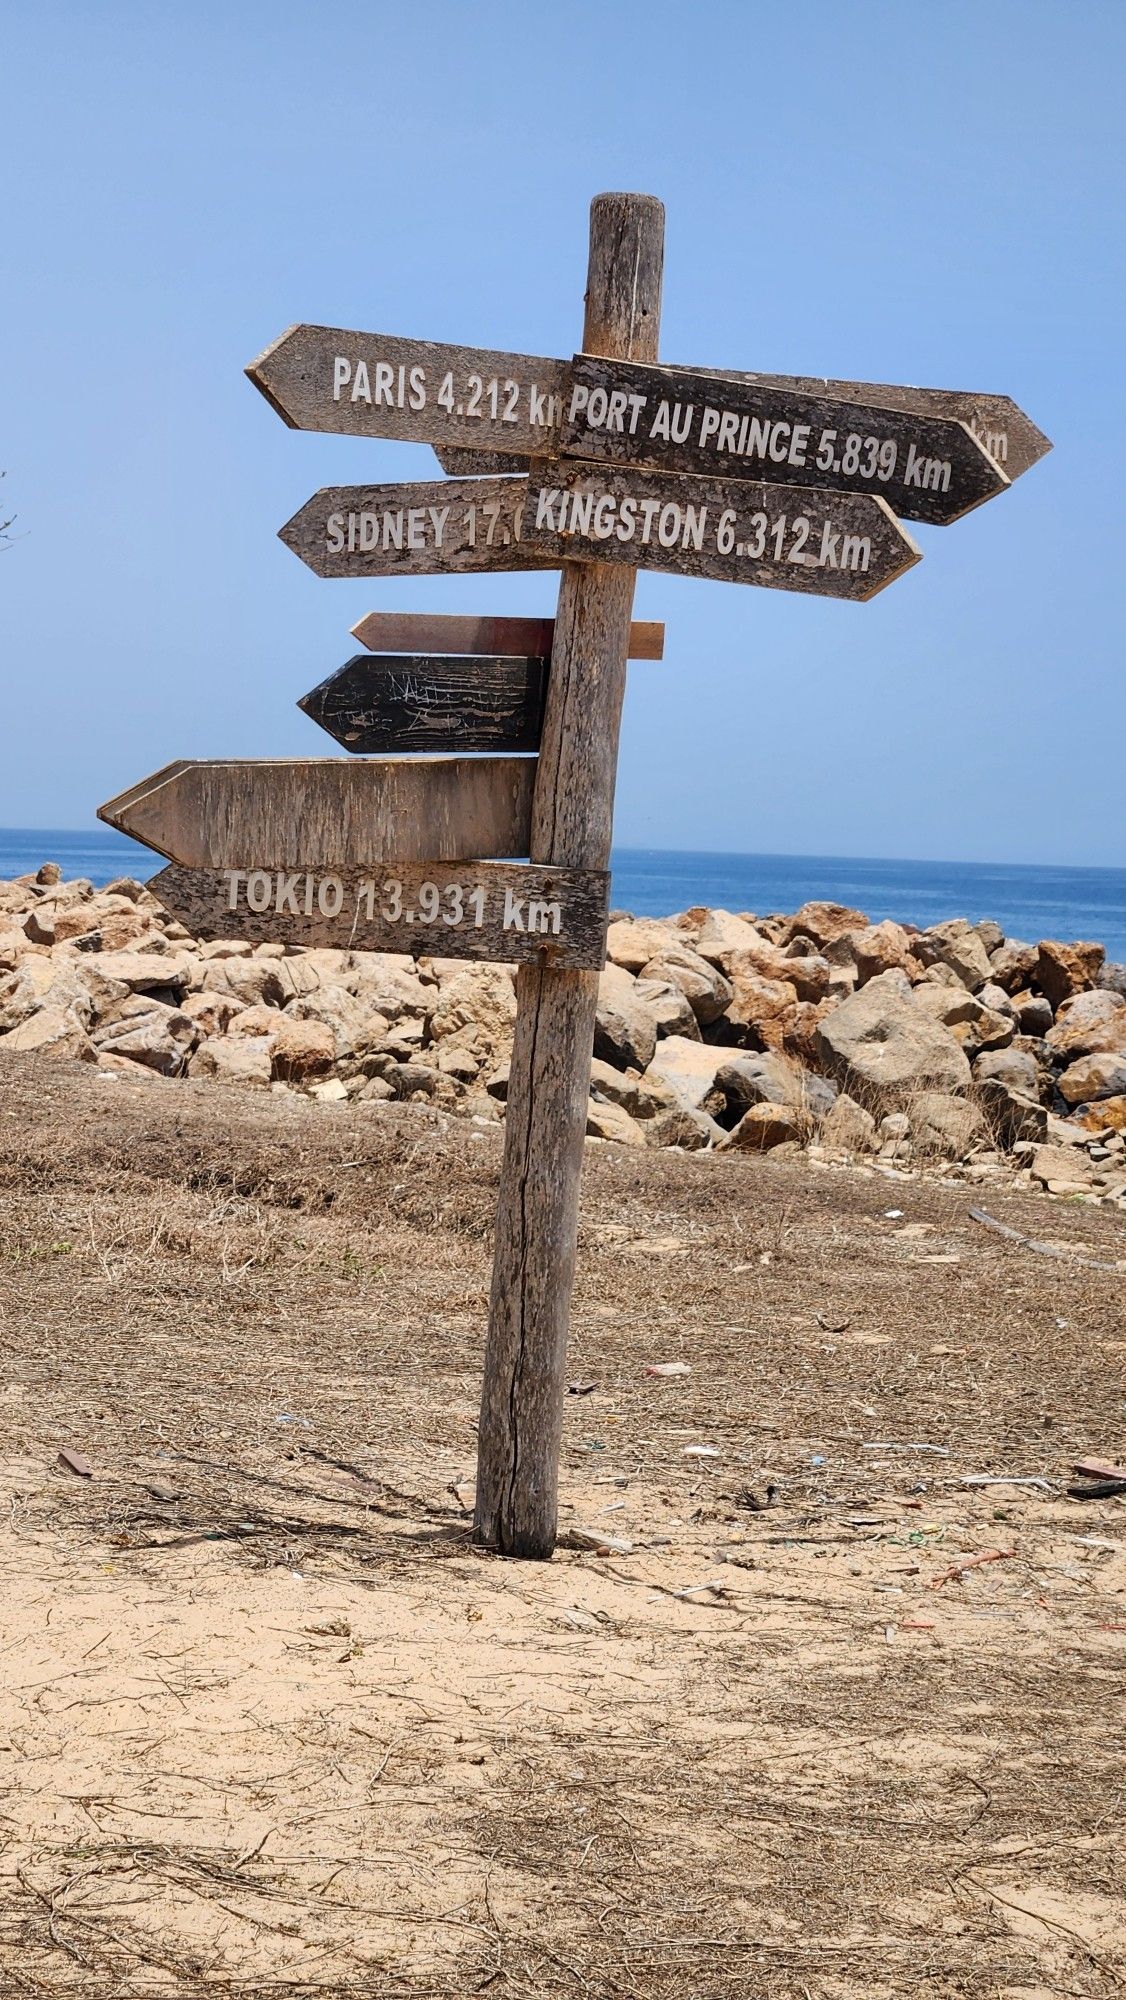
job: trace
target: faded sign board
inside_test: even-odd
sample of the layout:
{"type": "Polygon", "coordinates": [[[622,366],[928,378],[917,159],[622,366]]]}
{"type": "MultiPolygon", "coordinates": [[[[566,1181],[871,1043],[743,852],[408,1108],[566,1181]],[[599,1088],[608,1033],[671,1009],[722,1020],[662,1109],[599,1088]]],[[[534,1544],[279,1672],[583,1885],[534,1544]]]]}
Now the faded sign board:
{"type": "MultiPolygon", "coordinates": [[[[904,412],[956,419],[966,424],[981,445],[1012,482],[1025,473],[1052,449],[1052,443],[1011,397],[994,394],[903,386],[804,376],[750,373],[726,378],[822,397],[828,397],[904,412]]],[[[710,377],[716,371],[701,370],[710,377]]]]}
{"type": "Polygon", "coordinates": [[[860,600],[871,597],[920,560],[920,551],[882,498],[865,494],[828,493],[800,487],[770,486],[562,462],[537,470],[530,480],[524,519],[526,540],[558,561],[595,561],[860,600]]]}
{"type": "Polygon", "coordinates": [[[193,868],[303,867],[367,867],[393,855],[400,862],[520,857],[529,851],[534,757],[396,758],[360,763],[345,759],[177,762],[97,809],[99,818],[183,866],[193,868]]]}
{"type": "MultiPolygon", "coordinates": [[[[542,658],[549,656],[554,636],[553,618],[499,617],[447,614],[417,614],[381,611],[368,613],[351,627],[352,635],[373,652],[425,652],[447,655],[499,655],[542,658]]],[[[630,625],[628,657],[635,660],[659,660],[663,658],[664,625],[656,621],[635,621],[630,625]]]]}
{"type": "Polygon", "coordinates": [[[547,658],[502,655],[358,654],[298,701],[298,707],[352,754],[471,751],[530,752],[539,748],[548,668],[547,658]]]}
{"type": "Polygon", "coordinates": [[[1009,481],[965,424],[950,418],[872,406],[693,371],[610,361],[584,354],[575,358],[563,429],[562,454],[586,460],[726,478],[879,495],[902,517],[938,524],[950,523],[1007,488],[1009,481]]]}
{"type": "Polygon", "coordinates": [[[570,364],[545,358],[300,323],[289,328],[246,368],[246,374],[290,428],[531,454],[553,452],[570,364]]]}
{"type": "Polygon", "coordinates": [[[604,964],[609,892],[608,873],[541,866],[403,861],[395,858],[374,869],[301,865],[212,868],[166,867],[149,885],[152,891],[193,937],[332,948],[547,965],[596,971],[604,964]]]}
{"type": "Polygon", "coordinates": [[[528,481],[518,477],[424,482],[364,487],[330,487],[317,492],[279,532],[284,543],[320,577],[381,577],[551,568],[551,561],[522,541],[523,508],[528,481]]]}

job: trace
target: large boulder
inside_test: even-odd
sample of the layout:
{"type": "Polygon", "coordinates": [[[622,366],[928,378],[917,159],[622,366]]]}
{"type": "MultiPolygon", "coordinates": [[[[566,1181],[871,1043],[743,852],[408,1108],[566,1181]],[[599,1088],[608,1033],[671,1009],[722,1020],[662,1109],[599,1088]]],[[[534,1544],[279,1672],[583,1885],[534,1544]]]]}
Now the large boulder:
{"type": "Polygon", "coordinates": [[[1038,961],[1038,947],[1015,939],[1008,939],[989,954],[992,979],[1006,991],[1013,994],[1028,988],[1036,972],[1038,961]]]}
{"type": "Polygon", "coordinates": [[[815,1031],[821,1065],[838,1078],[844,1089],[883,1110],[899,1108],[920,1090],[930,1088],[956,1093],[965,1092],[971,1080],[967,1057],[949,1030],[918,1005],[911,993],[892,984],[900,975],[886,974],[870,982],[829,1014],[815,1031]]]}
{"type": "Polygon", "coordinates": [[[188,1072],[190,1077],[257,1085],[265,1088],[272,1081],[272,1044],[269,1036],[250,1036],[236,1037],[222,1036],[201,1042],[189,1061],[188,1072]]]}
{"type": "Polygon", "coordinates": [[[1097,983],[1100,989],[1110,991],[1126,997],[1126,963],[1109,962],[1104,964],[1098,976],[1097,983]]]}
{"type": "Polygon", "coordinates": [[[793,1021],[798,1003],[796,989],[788,980],[775,980],[764,978],[742,952],[732,952],[728,961],[728,974],[733,990],[732,999],[726,1010],[725,1019],[734,1039],[753,1040],[763,1047],[781,1048],[786,1024],[793,1021]]]}
{"type": "Polygon", "coordinates": [[[290,996],[280,968],[285,962],[238,955],[220,956],[204,956],[195,962],[191,980],[193,990],[227,994],[242,1007],[263,1006],[281,1007],[290,996]]]}
{"type": "Polygon", "coordinates": [[[925,1154],[950,1159],[963,1159],[984,1133],[984,1121],[981,1110],[966,1098],[932,1090],[923,1090],[912,1097],[910,1107],[910,1132],[915,1149],[925,1154]]]}
{"type": "Polygon", "coordinates": [[[1098,1052],[1126,1052],[1126,999],[1111,991],[1090,988],[1061,1003],[1053,1026],[1044,1037],[1046,1046],[1056,1060],[1070,1060],[1080,1056],[1098,1052]]]}
{"type": "Polygon", "coordinates": [[[1058,1079],[1058,1087],[1063,1097],[1072,1105],[1083,1104],[1126,1093],[1126,1051],[1089,1054],[1069,1064],[1058,1079]]]}
{"type": "Polygon", "coordinates": [[[357,997],[344,986],[335,985],[321,988],[289,1002],[285,1010],[286,1018],[301,1022],[316,1022],[330,1030],[334,1039],[335,1053],[342,1058],[355,1055],[358,1039],[370,1017],[370,1010],[365,1000],[357,997]]]}
{"type": "Polygon", "coordinates": [[[621,967],[607,963],[599,978],[594,1047],[595,1055],[620,1067],[647,1068],[657,1046],[657,1027],[653,1015],[637,992],[637,981],[621,967]]]}
{"type": "Polygon", "coordinates": [[[683,1104],[660,1110],[644,1126],[647,1144],[693,1151],[705,1150],[721,1143],[725,1136],[723,1128],[702,1110],[694,1110],[683,1104]]]}
{"type": "Polygon", "coordinates": [[[1105,949],[1100,943],[1081,941],[1068,943],[1056,940],[1040,940],[1034,981],[1056,1009],[1072,995],[1096,985],[1105,960],[1105,949]]]}
{"type": "Polygon", "coordinates": [[[792,1107],[766,1102],[751,1105],[737,1124],[719,1143],[722,1150],[766,1151],[784,1143],[799,1142],[808,1135],[809,1121],[800,1111],[792,1107]]]}
{"type": "MultiPolygon", "coordinates": [[[[459,972],[442,983],[436,994],[432,987],[428,992],[427,1031],[433,1044],[461,1046],[482,1059],[497,1060],[511,1051],[516,1012],[515,988],[508,968],[497,965],[463,964],[459,972]]],[[[391,1005],[377,1008],[389,1020],[407,1020],[407,1011],[401,1004],[406,997],[406,987],[392,980],[391,1005]]],[[[365,986],[365,1000],[371,990],[365,986]]]]}
{"type": "Polygon", "coordinates": [[[692,1039],[701,1039],[697,1018],[682,987],[649,978],[638,978],[635,998],[651,1015],[659,1037],[680,1033],[692,1039]]]}
{"type": "Polygon", "coordinates": [[[1027,1049],[1006,1048],[983,1050],[972,1063],[973,1082],[978,1085],[991,1081],[999,1081],[1011,1088],[1037,1101],[1040,1090],[1040,1076],[1035,1058],[1027,1049]]]}
{"type": "Polygon", "coordinates": [[[672,919],[649,919],[625,918],[609,923],[607,935],[607,956],[609,961],[637,975],[649,961],[660,956],[672,943],[683,943],[683,938],[672,919]]]}
{"type": "Polygon", "coordinates": [[[86,1061],[97,1061],[96,1052],[81,1020],[70,1007],[44,1006],[23,1020],[19,1025],[0,1036],[0,1051],[7,1053],[39,1051],[86,1061]]]}
{"type": "Polygon", "coordinates": [[[870,928],[868,916],[860,910],[834,902],[813,900],[804,904],[786,924],[787,938],[802,936],[809,937],[822,951],[849,933],[861,932],[870,928]]]}
{"type": "Polygon", "coordinates": [[[672,943],[643,966],[640,976],[643,981],[676,987],[684,994],[700,1026],[710,1025],[723,1014],[732,997],[732,988],[728,980],[711,962],[686,946],[672,943]]]}
{"type": "Polygon", "coordinates": [[[926,962],[938,961],[948,966],[969,991],[974,992],[994,975],[987,951],[978,932],[964,919],[954,919],[931,927],[916,940],[915,953],[926,962]]]}
{"type": "Polygon", "coordinates": [[[180,1075],[186,1068],[191,1054],[199,1039],[198,1026],[187,1014],[146,994],[136,993],[116,1005],[109,1019],[105,1019],[93,1030],[92,1040],[99,1055],[113,1055],[130,1060],[164,1075],[180,1075]]]}
{"type": "Polygon", "coordinates": [[[752,924],[744,918],[722,908],[705,911],[697,936],[695,948],[699,955],[726,971],[730,953],[758,947],[763,941],[760,934],[752,924]]]}
{"type": "Polygon", "coordinates": [[[727,1110],[741,1115],[754,1105],[771,1104],[797,1109],[802,1106],[804,1098],[803,1074],[799,1066],[777,1050],[759,1053],[746,1053],[726,1062],[716,1071],[716,1082],[724,1094],[727,1110]]]}
{"type": "Polygon", "coordinates": [[[684,1037],[670,1036],[659,1041],[644,1080],[656,1077],[672,1088],[681,1105],[693,1111],[701,1110],[711,1116],[725,1108],[726,1095],[718,1080],[718,1072],[730,1062],[730,1049],[696,1042],[684,1037]]]}
{"type": "Polygon", "coordinates": [[[1019,1142],[1026,1141],[1037,1143],[1046,1140],[1048,1129],[1048,1113],[1035,1091],[1022,1090],[1004,1074],[983,1076],[976,1084],[976,1094],[986,1125],[996,1144],[1009,1151],[1019,1142]]]}
{"type": "Polygon", "coordinates": [[[850,955],[856,966],[860,983],[865,983],[882,973],[897,967],[905,971],[910,977],[919,967],[911,948],[911,940],[902,926],[889,919],[845,935],[839,943],[848,947],[850,955]]]}
{"type": "Polygon", "coordinates": [[[592,1096],[589,1101],[586,1128],[587,1136],[634,1146],[647,1144],[647,1134],[622,1105],[592,1096]]]}
{"type": "Polygon", "coordinates": [[[827,1148],[852,1154],[863,1154],[875,1151],[878,1143],[876,1121],[871,1112],[843,1091],[837,1098],[823,1123],[820,1134],[821,1144],[827,1148]]]}

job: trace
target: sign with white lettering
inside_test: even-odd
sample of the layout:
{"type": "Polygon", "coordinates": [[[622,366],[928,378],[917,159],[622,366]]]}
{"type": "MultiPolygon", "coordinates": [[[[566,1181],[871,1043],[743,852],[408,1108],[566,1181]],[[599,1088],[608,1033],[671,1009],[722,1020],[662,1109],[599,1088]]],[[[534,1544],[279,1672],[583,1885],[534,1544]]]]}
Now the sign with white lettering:
{"type": "MultiPolygon", "coordinates": [[[[554,633],[553,618],[466,616],[446,614],[417,614],[393,612],[370,612],[351,627],[352,635],[373,652],[425,652],[446,655],[497,655],[542,658],[550,656],[554,633]]],[[[629,630],[628,657],[634,660],[659,660],[663,658],[664,625],[655,621],[633,621],[629,630]]]]}
{"type": "Polygon", "coordinates": [[[604,964],[610,878],[605,872],[476,862],[457,865],[395,860],[374,869],[266,865],[235,868],[166,867],[149,885],[166,909],[197,939],[229,938],[252,943],[278,940],[290,945],[533,964],[596,971],[604,964]]]}
{"type": "Polygon", "coordinates": [[[768,486],[571,463],[538,468],[530,480],[523,524],[526,542],[558,560],[592,560],[839,597],[867,600],[916,563],[921,553],[884,500],[874,495],[830,493],[800,487],[768,486]]]}
{"type": "Polygon", "coordinates": [[[879,495],[905,518],[947,524],[1008,487],[1009,481],[966,425],[954,419],[901,412],[688,371],[582,356],[575,357],[563,428],[563,454],[581,459],[725,477],[879,495]]]}
{"type": "Polygon", "coordinates": [[[446,861],[523,856],[529,849],[535,759],[530,757],[400,758],[360,763],[345,759],[254,761],[183,761],[170,765],[97,809],[99,818],[179,864],[197,868],[294,867],[368,867],[394,855],[396,861],[446,861]]]}
{"type": "Polygon", "coordinates": [[[545,657],[378,654],[365,653],[355,657],[298,701],[298,708],[353,754],[465,751],[531,752],[539,748],[548,665],[545,657]]]}
{"type": "Polygon", "coordinates": [[[563,361],[309,325],[290,327],[246,369],[247,375],[288,425],[299,429],[534,454],[552,452],[569,368],[563,361]]]}
{"type": "MultiPolygon", "coordinates": [[[[1052,450],[1051,442],[1011,397],[993,394],[858,382],[850,380],[755,373],[726,374],[726,378],[757,385],[921,415],[959,420],[966,425],[1012,483],[1052,450]]],[[[720,371],[699,370],[710,379],[720,371]]],[[[523,470],[523,465],[495,468],[523,470]]]]}
{"type": "Polygon", "coordinates": [[[523,509],[528,480],[516,477],[321,489],[279,530],[281,540],[321,577],[376,577],[551,568],[550,560],[522,542],[523,509]]]}

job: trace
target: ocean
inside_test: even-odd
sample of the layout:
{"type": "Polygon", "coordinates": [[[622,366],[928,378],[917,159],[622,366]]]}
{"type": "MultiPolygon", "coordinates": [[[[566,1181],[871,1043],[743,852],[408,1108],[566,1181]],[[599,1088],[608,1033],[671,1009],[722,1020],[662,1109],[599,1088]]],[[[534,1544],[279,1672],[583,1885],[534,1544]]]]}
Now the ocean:
{"type": "MultiPolygon", "coordinates": [[[[1048,867],[835,857],[730,854],[620,848],[612,856],[612,905],[639,915],[665,915],[697,904],[764,914],[774,911],[790,913],[811,897],[838,901],[862,908],[874,922],[889,918],[925,926],[951,917],[994,918],[1009,935],[1033,942],[1042,937],[1101,940],[1110,959],[1126,962],[1126,869],[1048,867]]],[[[85,876],[100,885],[125,872],[145,879],[162,865],[158,857],[112,830],[80,831],[0,829],[0,880],[33,871],[46,859],[58,861],[66,877],[85,876]]]]}

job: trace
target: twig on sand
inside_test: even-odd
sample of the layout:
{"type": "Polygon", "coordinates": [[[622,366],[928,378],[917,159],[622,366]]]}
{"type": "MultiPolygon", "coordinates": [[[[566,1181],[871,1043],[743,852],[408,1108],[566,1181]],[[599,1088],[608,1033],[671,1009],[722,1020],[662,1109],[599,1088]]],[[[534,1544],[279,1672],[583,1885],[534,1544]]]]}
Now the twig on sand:
{"type": "Polygon", "coordinates": [[[1105,1272],[1116,1273],[1124,1269],[1121,1262],[1111,1263],[1083,1255],[1080,1251],[1071,1247],[1032,1238],[994,1218],[981,1208],[971,1207],[968,1211],[970,1219],[993,1232],[1038,1254],[1061,1260],[1079,1263],[1086,1267],[1105,1272]]]}
{"type": "Polygon", "coordinates": [[[929,1587],[933,1589],[940,1588],[949,1581],[961,1578],[964,1573],[979,1566],[996,1561],[1014,1558],[1017,1553],[1015,1549],[986,1551],[969,1557],[929,1580],[929,1587]]]}

